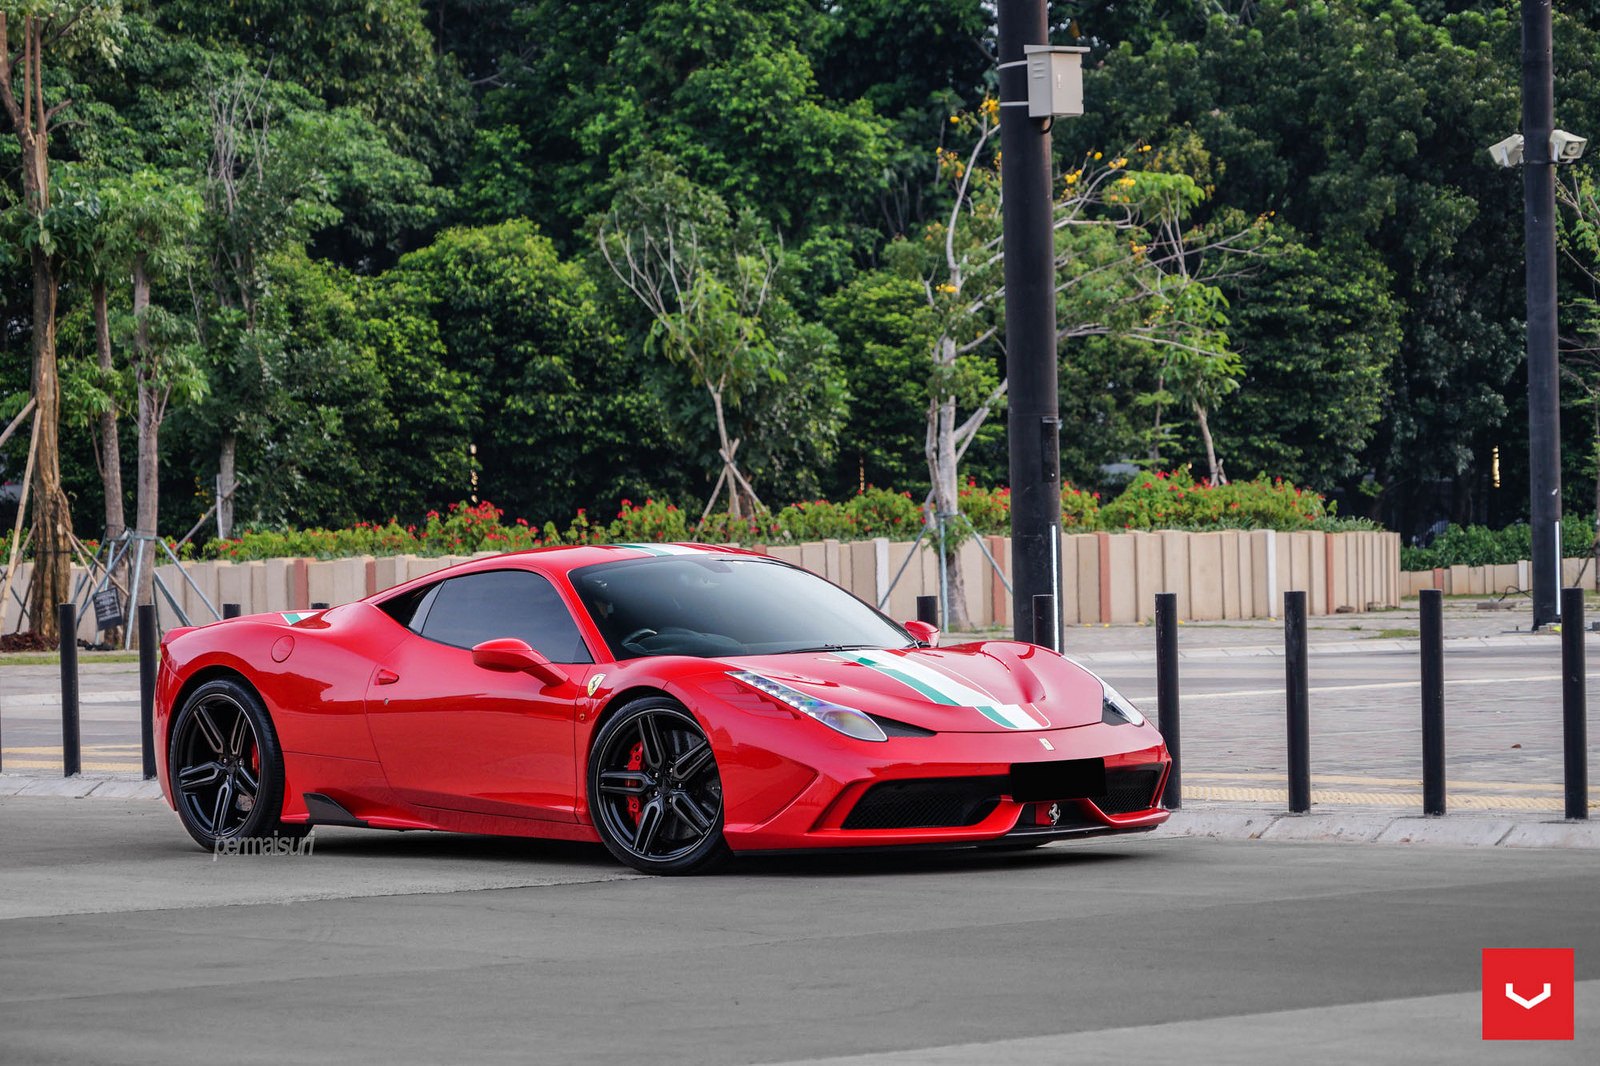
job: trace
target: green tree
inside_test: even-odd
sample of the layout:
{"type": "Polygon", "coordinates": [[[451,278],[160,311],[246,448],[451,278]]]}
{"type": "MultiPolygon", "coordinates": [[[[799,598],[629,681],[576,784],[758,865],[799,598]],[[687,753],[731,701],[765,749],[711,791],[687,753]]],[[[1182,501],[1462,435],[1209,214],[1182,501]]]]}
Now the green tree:
{"type": "Polygon", "coordinates": [[[808,427],[779,416],[778,406],[809,390],[791,387],[790,371],[827,371],[831,338],[801,326],[777,290],[782,252],[752,215],[732,216],[720,197],[688,180],[668,158],[651,154],[623,182],[610,210],[597,223],[599,253],[619,281],[633,294],[651,321],[649,343],[669,361],[684,367],[693,383],[706,392],[715,433],[718,474],[706,506],[707,515],[725,490],[730,514],[736,518],[765,509],[737,456],[744,439],[731,430],[731,414],[753,400],[762,422],[779,424],[814,441],[830,442],[839,421],[823,408],[808,427]],[[762,383],[774,386],[760,395],[762,383]]]}
{"type": "Polygon", "coordinates": [[[526,220],[492,226],[446,230],[433,244],[403,257],[397,267],[372,283],[365,327],[378,345],[383,368],[397,394],[399,446],[417,451],[414,461],[429,468],[423,483],[433,506],[467,495],[468,448],[475,443],[480,495],[533,520],[564,520],[574,509],[638,485],[662,444],[661,407],[623,352],[601,306],[594,282],[580,264],[560,258],[553,244],[526,220]]]}
{"type": "Polygon", "coordinates": [[[46,77],[47,63],[70,63],[85,53],[114,54],[120,29],[120,7],[117,3],[43,1],[21,5],[14,20],[0,10],[0,99],[20,150],[22,224],[13,226],[27,251],[32,272],[32,391],[37,405],[34,414],[38,483],[35,490],[34,565],[29,605],[32,631],[48,643],[59,637],[54,606],[68,599],[73,535],[69,502],[61,481],[60,418],[60,384],[56,351],[57,253],[53,235],[44,222],[51,205],[51,136],[70,100],[57,90],[57,79],[46,77]]]}
{"type": "Polygon", "coordinates": [[[799,246],[821,234],[870,241],[860,226],[873,218],[887,156],[886,127],[864,102],[830,100],[820,94],[807,50],[821,29],[816,6],[799,0],[695,0],[689,3],[642,0],[597,6],[542,0],[520,11],[521,52],[485,99],[475,149],[465,177],[467,206],[477,218],[488,220],[520,215],[540,219],[558,241],[569,242],[588,218],[607,209],[617,190],[614,177],[652,150],[671,156],[735,212],[753,211],[799,246]]]}
{"type": "Polygon", "coordinates": [[[1264,472],[1303,484],[1334,484],[1363,474],[1363,455],[1376,433],[1389,393],[1388,371],[1402,342],[1398,314],[1386,266],[1367,248],[1317,251],[1281,234],[1274,239],[1279,253],[1255,273],[1224,284],[1230,299],[1229,332],[1244,364],[1239,391],[1218,420],[1218,431],[1229,443],[1236,474],[1248,477],[1264,472]]]}
{"type": "MultiPolygon", "coordinates": [[[[1480,465],[1504,433],[1508,384],[1520,357],[1520,274],[1504,269],[1505,240],[1521,230],[1515,186],[1488,164],[1481,148],[1516,127],[1516,23],[1500,4],[1447,12],[1438,5],[1427,16],[1399,0],[1334,0],[1313,4],[1265,0],[1197,20],[1192,5],[1167,18],[1145,21],[1086,75],[1086,94],[1098,103],[1083,120],[1062,128],[1067,150],[1144,138],[1159,144],[1197,133],[1211,157],[1203,182],[1212,187],[1211,208],[1255,215],[1274,212],[1313,250],[1368,248],[1381,264],[1400,329],[1400,348],[1386,367],[1386,408],[1356,470],[1374,469],[1385,488],[1385,514],[1398,525],[1412,521],[1429,499],[1423,488],[1446,480],[1454,486],[1456,509],[1471,507],[1480,465]]],[[[1372,319],[1367,343],[1382,352],[1388,310],[1372,319]]],[[[1115,6],[1119,18],[1142,9],[1115,6]]],[[[1096,17],[1113,11],[1112,5],[1096,5],[1096,17]]],[[[1081,24],[1093,33],[1090,11],[1081,24]]]]}

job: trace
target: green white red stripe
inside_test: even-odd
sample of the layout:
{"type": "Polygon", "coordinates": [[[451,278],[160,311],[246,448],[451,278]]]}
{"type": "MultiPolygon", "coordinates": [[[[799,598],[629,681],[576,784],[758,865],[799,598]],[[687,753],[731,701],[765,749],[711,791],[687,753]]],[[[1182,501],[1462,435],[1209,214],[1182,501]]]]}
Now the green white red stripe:
{"type": "Polygon", "coordinates": [[[286,623],[293,625],[320,612],[308,611],[303,612],[280,612],[280,616],[284,619],[286,623]]]}
{"type": "Polygon", "coordinates": [[[614,546],[637,551],[652,556],[669,556],[702,554],[697,548],[676,544],[653,544],[619,543],[614,546]]]}
{"type": "Polygon", "coordinates": [[[1046,728],[1049,723],[1029,708],[1020,705],[1002,703],[972,684],[905,655],[886,651],[843,651],[835,653],[838,658],[870,668],[907,686],[931,702],[947,706],[972,708],[1003,728],[1022,730],[1046,728]]]}

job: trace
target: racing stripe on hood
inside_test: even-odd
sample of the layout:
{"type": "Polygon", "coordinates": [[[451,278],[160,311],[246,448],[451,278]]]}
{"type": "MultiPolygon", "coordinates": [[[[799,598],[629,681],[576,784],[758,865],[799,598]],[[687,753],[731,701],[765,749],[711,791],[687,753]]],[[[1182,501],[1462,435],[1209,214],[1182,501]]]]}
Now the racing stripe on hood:
{"type": "Polygon", "coordinates": [[[698,555],[703,553],[692,547],[674,544],[652,544],[620,543],[613,546],[637,551],[653,556],[698,555]]]}
{"type": "Polygon", "coordinates": [[[835,654],[838,658],[868,667],[907,686],[934,703],[947,706],[971,707],[1001,727],[1020,730],[1045,728],[1050,724],[1020,705],[999,703],[990,695],[965,682],[906,656],[882,651],[842,651],[835,654]]]}

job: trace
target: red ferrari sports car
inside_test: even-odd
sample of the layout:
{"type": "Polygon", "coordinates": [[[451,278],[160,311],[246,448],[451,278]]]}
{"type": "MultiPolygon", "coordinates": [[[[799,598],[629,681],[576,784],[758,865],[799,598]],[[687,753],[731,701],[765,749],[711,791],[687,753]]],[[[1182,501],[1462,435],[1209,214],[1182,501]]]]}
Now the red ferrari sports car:
{"type": "Polygon", "coordinates": [[[1027,643],[990,639],[941,649],[931,625],[899,625],[820,576],[750,551],[684,544],[548,548],[471,561],[331,610],[249,616],[170,632],[163,644],[155,723],[161,788],[190,834],[207,849],[231,839],[298,834],[317,824],[599,840],[621,861],[645,872],[685,874],[731,852],[904,845],[1028,847],[1059,838],[1150,830],[1168,817],[1158,800],[1171,762],[1159,732],[1118,692],[1069,659],[1027,643]]]}

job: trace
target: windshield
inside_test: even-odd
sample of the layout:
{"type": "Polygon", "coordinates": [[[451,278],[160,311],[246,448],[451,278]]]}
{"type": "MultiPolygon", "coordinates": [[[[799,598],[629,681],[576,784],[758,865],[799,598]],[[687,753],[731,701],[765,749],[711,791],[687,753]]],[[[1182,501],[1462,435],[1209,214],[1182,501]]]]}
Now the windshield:
{"type": "Polygon", "coordinates": [[[573,570],[571,580],[591,617],[617,659],[657,655],[714,657],[857,648],[904,648],[913,644],[906,634],[876,611],[833,584],[810,573],[771,560],[672,555],[596,565],[573,570]]]}

